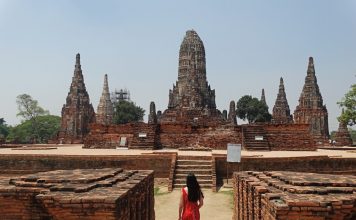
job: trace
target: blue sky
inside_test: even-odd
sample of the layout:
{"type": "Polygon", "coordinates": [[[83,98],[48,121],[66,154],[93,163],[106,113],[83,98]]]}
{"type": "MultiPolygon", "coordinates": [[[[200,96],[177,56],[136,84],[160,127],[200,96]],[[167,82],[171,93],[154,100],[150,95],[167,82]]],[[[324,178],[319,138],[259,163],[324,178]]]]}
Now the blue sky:
{"type": "Polygon", "coordinates": [[[335,130],[338,125],[336,118],[341,111],[336,104],[356,81],[356,1],[301,0],[295,1],[162,1],[140,1],[40,0],[36,1],[0,0],[0,117],[4,117],[8,124],[16,124],[21,121],[17,116],[16,96],[23,93],[29,94],[53,114],[59,115],[66,98],[73,74],[76,52],[81,53],[83,72],[87,89],[95,110],[101,94],[104,74],[108,74],[110,90],[124,88],[130,89],[132,100],[148,111],[150,101],[155,101],[157,110],[165,110],[168,103],[168,92],[177,79],[179,47],[187,29],[195,29],[203,41],[206,49],[207,77],[212,88],[216,90],[216,102],[220,110],[228,109],[230,100],[237,100],[246,93],[260,98],[261,88],[265,89],[267,102],[271,112],[278,92],[279,77],[283,77],[288,101],[293,113],[305,80],[308,57],[313,56],[320,89],[329,113],[330,130],[335,130]]]}

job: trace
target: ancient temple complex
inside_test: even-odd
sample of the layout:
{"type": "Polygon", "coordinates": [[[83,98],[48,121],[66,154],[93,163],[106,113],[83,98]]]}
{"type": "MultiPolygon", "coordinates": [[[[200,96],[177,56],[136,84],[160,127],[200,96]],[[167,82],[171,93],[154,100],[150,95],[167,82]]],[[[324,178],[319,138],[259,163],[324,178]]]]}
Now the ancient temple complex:
{"type": "MultiPolygon", "coordinates": [[[[328,134],[327,113],[326,109],[323,105],[321,95],[316,80],[312,57],[309,63],[308,72],[299,105],[295,113],[297,118],[296,123],[292,123],[292,118],[286,97],[283,80],[281,78],[279,92],[273,112],[273,123],[249,124],[237,125],[235,100],[230,101],[229,110],[222,113],[216,108],[215,97],[215,90],[211,89],[207,81],[205,51],[203,42],[194,30],[188,30],[180,46],[179,55],[178,79],[169,92],[169,99],[168,108],[162,113],[156,110],[155,103],[151,101],[148,119],[148,123],[136,122],[116,125],[111,123],[113,113],[108,84],[107,75],[104,79],[103,91],[98,108],[95,122],[95,117],[84,83],[78,54],[75,73],[67,101],[63,108],[62,128],[59,138],[68,137],[72,144],[75,138],[84,142],[84,148],[106,148],[127,147],[131,149],[147,149],[170,148],[195,150],[226,149],[228,143],[240,143],[245,150],[316,150],[315,137],[325,140],[328,134]]],[[[261,102],[267,105],[264,90],[262,90],[261,102]]],[[[122,100],[120,94],[118,100],[122,100]]]]}
{"type": "Polygon", "coordinates": [[[274,107],[273,106],[272,118],[272,122],[277,124],[281,124],[292,123],[293,121],[292,115],[290,114],[290,110],[286,96],[284,84],[283,79],[281,76],[280,81],[279,90],[274,107]]]}
{"type": "Polygon", "coordinates": [[[58,135],[60,142],[65,143],[82,143],[84,137],[89,131],[89,124],[95,121],[95,113],[92,105],[90,102],[89,96],[85,86],[84,79],[82,72],[80,61],[80,55],[79,52],[76,56],[76,61],[75,65],[74,74],[68,95],[67,94],[66,102],[63,106],[61,114],[61,126],[60,131],[58,135]]]}
{"type": "Polygon", "coordinates": [[[162,115],[160,121],[163,122],[190,122],[199,119],[204,118],[205,121],[212,120],[218,120],[222,121],[223,119],[221,112],[216,109],[215,96],[215,90],[211,89],[207,81],[206,72],[206,64],[204,44],[198,35],[194,30],[188,30],[181,44],[179,54],[178,80],[171,90],[169,92],[169,99],[168,108],[162,115]]]}
{"type": "Polygon", "coordinates": [[[307,71],[307,75],[305,79],[305,83],[301,94],[299,99],[299,103],[294,113],[294,117],[295,123],[300,124],[310,124],[310,132],[313,136],[315,142],[323,142],[327,141],[329,136],[328,121],[328,113],[325,105],[323,105],[323,100],[317,83],[317,79],[315,73],[314,62],[312,57],[310,57],[307,71]]]}
{"type": "Polygon", "coordinates": [[[101,96],[99,104],[97,108],[96,121],[98,123],[107,125],[112,123],[113,121],[113,114],[114,110],[113,109],[113,105],[110,98],[110,94],[108,85],[108,81],[107,74],[105,74],[104,78],[104,82],[102,96],[101,96]]]}

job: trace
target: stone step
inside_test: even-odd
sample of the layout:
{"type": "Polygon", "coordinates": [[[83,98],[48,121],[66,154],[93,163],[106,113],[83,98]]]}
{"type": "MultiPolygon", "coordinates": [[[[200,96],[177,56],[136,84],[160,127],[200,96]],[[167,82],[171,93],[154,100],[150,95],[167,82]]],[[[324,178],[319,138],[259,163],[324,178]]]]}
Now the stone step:
{"type": "MultiPolygon", "coordinates": [[[[186,184],[186,179],[175,179],[174,182],[174,184],[186,184]]],[[[212,184],[212,180],[206,180],[198,179],[199,184],[212,184]]]]}
{"type": "Polygon", "coordinates": [[[199,169],[210,169],[211,171],[211,164],[209,165],[199,165],[201,164],[197,165],[182,165],[178,164],[180,165],[176,165],[176,169],[188,169],[192,170],[199,169]]]}
{"type": "MultiPolygon", "coordinates": [[[[210,180],[212,179],[212,176],[207,174],[195,174],[196,178],[199,180],[207,179],[210,180]]],[[[183,179],[185,180],[187,176],[186,174],[175,174],[174,177],[174,179],[183,179]]]]}
{"type": "MultiPolygon", "coordinates": [[[[173,187],[177,189],[180,189],[187,186],[186,185],[185,183],[183,184],[174,184],[173,187]]],[[[212,188],[212,184],[199,184],[201,188],[212,188]]]]}
{"type": "Polygon", "coordinates": [[[177,160],[176,163],[180,165],[186,165],[190,164],[188,165],[195,164],[210,165],[211,165],[212,162],[209,160],[177,160]]]}
{"type": "Polygon", "coordinates": [[[186,175],[190,173],[194,173],[196,175],[200,174],[211,175],[211,169],[200,169],[190,170],[186,169],[188,170],[184,169],[176,169],[175,172],[177,174],[184,174],[186,175]]]}

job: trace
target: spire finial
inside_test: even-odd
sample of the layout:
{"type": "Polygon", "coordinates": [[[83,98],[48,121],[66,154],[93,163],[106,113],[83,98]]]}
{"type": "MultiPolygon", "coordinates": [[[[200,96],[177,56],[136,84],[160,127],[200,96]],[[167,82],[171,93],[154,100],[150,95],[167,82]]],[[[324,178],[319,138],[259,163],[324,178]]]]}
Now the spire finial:
{"type": "Polygon", "coordinates": [[[309,57],[309,64],[314,64],[313,59],[313,57],[309,57]]]}
{"type": "Polygon", "coordinates": [[[78,52],[76,55],[76,65],[80,65],[80,55],[78,52]]]}

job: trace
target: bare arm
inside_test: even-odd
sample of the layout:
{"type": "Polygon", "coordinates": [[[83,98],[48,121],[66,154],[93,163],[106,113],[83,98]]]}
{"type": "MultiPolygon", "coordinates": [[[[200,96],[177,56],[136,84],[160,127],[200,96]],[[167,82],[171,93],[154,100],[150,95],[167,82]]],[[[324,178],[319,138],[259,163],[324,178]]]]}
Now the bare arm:
{"type": "Polygon", "coordinates": [[[202,194],[201,193],[199,200],[199,206],[198,204],[199,208],[199,209],[203,206],[204,202],[204,200],[203,202],[204,198],[202,194]]]}
{"type": "Polygon", "coordinates": [[[183,191],[181,194],[179,206],[179,213],[178,220],[181,220],[182,218],[182,213],[184,204],[183,197],[183,191]]]}

